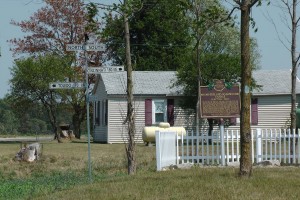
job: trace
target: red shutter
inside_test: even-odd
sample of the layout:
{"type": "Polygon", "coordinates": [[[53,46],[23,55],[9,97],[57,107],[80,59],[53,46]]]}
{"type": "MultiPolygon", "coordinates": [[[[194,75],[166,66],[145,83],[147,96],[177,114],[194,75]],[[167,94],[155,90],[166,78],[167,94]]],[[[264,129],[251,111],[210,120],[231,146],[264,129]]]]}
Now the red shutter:
{"type": "Polygon", "coordinates": [[[258,125],[258,99],[256,98],[254,99],[252,99],[251,102],[251,124],[254,125],[258,125]]]}
{"type": "Polygon", "coordinates": [[[145,126],[151,126],[152,124],[152,99],[145,99],[145,126]]]}
{"type": "Polygon", "coordinates": [[[174,99],[168,99],[167,102],[167,120],[170,125],[170,126],[174,126],[174,99]]]}
{"type": "Polygon", "coordinates": [[[236,125],[236,118],[230,118],[230,125],[236,125]]]}

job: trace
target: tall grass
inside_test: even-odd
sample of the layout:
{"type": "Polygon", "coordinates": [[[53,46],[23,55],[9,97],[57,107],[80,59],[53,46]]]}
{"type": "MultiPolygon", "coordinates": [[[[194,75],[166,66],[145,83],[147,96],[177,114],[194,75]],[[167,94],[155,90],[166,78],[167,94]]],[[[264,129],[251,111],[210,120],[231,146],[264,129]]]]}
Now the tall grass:
{"type": "Polygon", "coordinates": [[[92,172],[93,182],[89,182],[87,170],[87,145],[86,141],[81,140],[59,144],[55,141],[43,143],[43,154],[39,161],[32,163],[19,162],[12,160],[20,147],[19,143],[0,144],[0,199],[115,199],[300,199],[300,167],[254,168],[253,178],[247,179],[237,178],[238,168],[212,167],[203,167],[195,166],[191,169],[185,170],[175,170],[160,172],[156,172],[155,153],[155,146],[149,147],[142,145],[137,146],[138,173],[132,177],[127,175],[125,151],[123,144],[101,144],[91,143],[92,172]]]}
{"type": "Polygon", "coordinates": [[[217,199],[226,200],[231,199],[235,200],[262,199],[280,199],[284,200],[289,199],[299,199],[300,195],[299,186],[300,186],[299,175],[300,170],[297,168],[255,169],[255,173],[253,177],[249,179],[241,179],[237,177],[237,169],[229,168],[202,168],[197,167],[187,170],[177,170],[162,172],[152,172],[140,173],[134,176],[123,176],[100,180],[91,184],[77,186],[63,191],[60,191],[46,198],[42,196],[36,197],[36,199],[98,199],[206,199],[217,199]]]}

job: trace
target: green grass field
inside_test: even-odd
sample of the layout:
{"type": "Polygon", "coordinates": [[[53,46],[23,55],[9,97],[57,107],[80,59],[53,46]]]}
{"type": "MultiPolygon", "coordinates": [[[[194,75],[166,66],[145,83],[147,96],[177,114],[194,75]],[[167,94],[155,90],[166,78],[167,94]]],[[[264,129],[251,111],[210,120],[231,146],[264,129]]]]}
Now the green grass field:
{"type": "Polygon", "coordinates": [[[14,157],[20,147],[20,143],[0,143],[0,199],[90,199],[207,199],[300,199],[300,168],[290,166],[271,168],[254,168],[252,179],[240,179],[237,175],[239,169],[224,167],[203,167],[195,166],[191,169],[179,169],[161,172],[156,172],[155,146],[149,147],[141,144],[137,145],[137,154],[138,170],[136,175],[132,176],[127,175],[125,148],[123,144],[101,144],[91,143],[92,177],[92,183],[88,178],[88,162],[87,143],[83,139],[59,144],[55,141],[43,143],[43,154],[39,161],[32,163],[14,161],[14,157]]]}

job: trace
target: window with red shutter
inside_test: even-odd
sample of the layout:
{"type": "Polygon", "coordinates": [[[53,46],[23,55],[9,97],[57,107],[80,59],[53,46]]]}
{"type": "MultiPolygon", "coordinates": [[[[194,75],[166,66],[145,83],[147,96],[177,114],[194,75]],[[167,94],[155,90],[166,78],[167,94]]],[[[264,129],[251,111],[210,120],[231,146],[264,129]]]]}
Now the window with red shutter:
{"type": "Polygon", "coordinates": [[[170,125],[170,126],[174,126],[174,99],[168,99],[167,102],[167,120],[170,125]]]}
{"type": "Polygon", "coordinates": [[[152,99],[145,99],[145,126],[151,126],[152,124],[152,99]]]}
{"type": "Polygon", "coordinates": [[[258,99],[256,98],[254,99],[252,99],[251,102],[251,124],[254,125],[258,125],[258,99]]]}
{"type": "Polygon", "coordinates": [[[231,118],[230,119],[230,125],[236,125],[236,121],[237,121],[235,117],[231,118]]]}

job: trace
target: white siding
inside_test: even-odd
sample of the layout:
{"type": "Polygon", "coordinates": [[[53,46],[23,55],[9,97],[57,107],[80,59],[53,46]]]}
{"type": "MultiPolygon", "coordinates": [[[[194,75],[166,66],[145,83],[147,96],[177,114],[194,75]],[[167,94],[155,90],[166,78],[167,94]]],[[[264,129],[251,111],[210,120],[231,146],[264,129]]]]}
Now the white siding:
{"type": "Polygon", "coordinates": [[[284,95],[280,96],[263,96],[258,98],[258,125],[252,127],[267,128],[287,128],[288,123],[289,124],[291,104],[290,105],[291,99],[292,98],[288,95],[284,95]]]}
{"type": "MultiPolygon", "coordinates": [[[[109,119],[108,124],[108,143],[123,143],[127,141],[127,130],[126,125],[122,125],[126,117],[127,111],[127,104],[126,97],[122,98],[115,98],[109,99],[108,108],[109,119]]],[[[134,100],[135,121],[136,137],[135,137],[137,142],[141,143],[143,142],[142,137],[142,131],[145,126],[145,101],[146,97],[139,97],[134,100]]],[[[180,108],[177,101],[175,99],[174,112],[174,126],[182,126],[186,127],[188,125],[193,125],[194,115],[180,108]]]]}
{"type": "Polygon", "coordinates": [[[182,126],[188,129],[190,129],[190,127],[194,127],[195,125],[195,115],[194,111],[190,110],[186,110],[182,109],[179,105],[179,99],[175,99],[174,104],[174,126],[182,126]]]}
{"type": "MultiPolygon", "coordinates": [[[[251,128],[287,128],[290,123],[290,112],[291,106],[290,101],[290,96],[288,95],[275,95],[273,96],[263,96],[255,97],[253,98],[258,98],[258,125],[251,125],[251,128]]],[[[235,126],[230,126],[229,129],[239,129],[240,124],[239,123],[235,126]]]]}
{"type": "MultiPolygon", "coordinates": [[[[127,126],[123,124],[127,114],[127,101],[123,100],[126,98],[114,98],[109,100],[108,107],[109,120],[108,121],[108,143],[123,143],[127,141],[127,136],[128,132],[127,130],[127,126]]],[[[135,137],[137,142],[142,142],[142,130],[144,126],[145,122],[144,109],[145,109],[144,104],[144,99],[135,99],[134,102],[135,121],[136,137],[135,137]]]]}
{"type": "MultiPolygon", "coordinates": [[[[118,98],[112,98],[108,99],[108,127],[104,126],[95,126],[94,141],[98,142],[117,143],[123,143],[127,141],[127,130],[126,125],[123,125],[127,112],[127,105],[126,96],[118,98]]],[[[290,95],[282,95],[280,96],[262,96],[258,97],[258,125],[252,125],[251,128],[286,128],[290,117],[290,95]]],[[[174,104],[174,126],[182,126],[188,129],[195,127],[195,115],[194,113],[183,109],[179,107],[179,99],[175,99],[174,104]]],[[[145,125],[145,101],[146,97],[135,98],[134,102],[136,137],[136,142],[142,142],[142,131],[145,125]]],[[[239,123],[238,125],[227,127],[230,129],[239,129],[239,123]]],[[[99,84],[99,93],[101,89],[105,91],[103,85],[99,84]]],[[[106,93],[100,97],[101,100],[106,99],[106,93]]],[[[103,91],[97,95],[103,94],[103,91]]],[[[216,125],[214,128],[218,128],[216,125]]]]}

